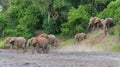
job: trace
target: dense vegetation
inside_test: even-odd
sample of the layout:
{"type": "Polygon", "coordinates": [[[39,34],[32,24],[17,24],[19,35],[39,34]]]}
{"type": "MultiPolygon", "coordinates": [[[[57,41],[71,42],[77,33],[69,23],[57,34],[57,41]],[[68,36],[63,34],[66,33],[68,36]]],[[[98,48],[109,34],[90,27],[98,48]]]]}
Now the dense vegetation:
{"type": "Polygon", "coordinates": [[[116,23],[116,25],[115,30],[116,34],[120,36],[120,4],[120,0],[0,0],[0,4],[1,4],[3,8],[2,12],[0,12],[0,35],[1,37],[10,36],[23,36],[27,38],[31,37],[36,32],[41,30],[47,33],[52,34],[58,34],[64,36],[72,36],[77,33],[80,32],[85,32],[86,25],[91,17],[93,16],[97,16],[101,18],[104,18],[109,17],[113,18],[116,23]]]}

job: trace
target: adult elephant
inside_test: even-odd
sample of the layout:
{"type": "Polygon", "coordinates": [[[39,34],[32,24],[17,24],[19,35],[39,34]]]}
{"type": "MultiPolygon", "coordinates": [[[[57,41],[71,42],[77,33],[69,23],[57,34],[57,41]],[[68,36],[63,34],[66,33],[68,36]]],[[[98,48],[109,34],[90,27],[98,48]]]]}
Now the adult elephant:
{"type": "Polygon", "coordinates": [[[101,23],[101,19],[97,17],[91,17],[87,26],[87,31],[90,27],[92,23],[93,25],[93,30],[98,29],[101,25],[100,21],[101,23]]]}
{"type": "Polygon", "coordinates": [[[27,46],[30,46],[31,44],[32,48],[32,51],[33,55],[36,49],[38,53],[44,52],[42,53],[48,53],[49,50],[48,39],[44,37],[32,37],[34,38],[30,38],[27,42],[27,46]]]}
{"type": "Polygon", "coordinates": [[[4,45],[5,46],[7,45],[5,44],[10,44],[10,51],[12,51],[14,46],[18,47],[17,48],[17,52],[18,54],[18,50],[21,48],[25,50],[23,51],[26,51],[26,41],[24,37],[9,37],[5,40],[4,45]]]}
{"type": "Polygon", "coordinates": [[[102,26],[103,24],[104,34],[107,35],[108,31],[108,29],[113,27],[114,25],[115,27],[115,23],[112,18],[106,18],[106,19],[101,21],[102,26]]]}
{"type": "Polygon", "coordinates": [[[48,34],[44,33],[41,34],[36,37],[43,37],[48,38],[48,34]]]}
{"type": "Polygon", "coordinates": [[[50,45],[57,48],[59,45],[58,40],[55,35],[51,34],[49,35],[48,36],[48,41],[49,45],[50,45]]]}

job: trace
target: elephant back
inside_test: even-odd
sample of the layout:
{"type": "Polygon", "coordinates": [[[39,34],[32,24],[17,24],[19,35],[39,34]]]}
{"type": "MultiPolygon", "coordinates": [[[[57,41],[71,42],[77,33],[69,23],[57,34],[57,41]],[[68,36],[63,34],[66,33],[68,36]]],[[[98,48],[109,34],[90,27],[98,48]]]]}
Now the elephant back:
{"type": "Polygon", "coordinates": [[[39,47],[45,47],[48,43],[48,39],[47,39],[44,37],[38,37],[36,38],[38,45],[39,43],[39,47]]]}
{"type": "Polygon", "coordinates": [[[58,40],[55,36],[56,35],[51,34],[49,35],[48,36],[49,44],[56,47],[59,45],[58,40]]]}
{"type": "Polygon", "coordinates": [[[37,37],[43,37],[48,38],[48,34],[44,33],[42,34],[41,34],[37,37]]]}
{"type": "Polygon", "coordinates": [[[23,37],[15,37],[15,42],[19,43],[18,44],[18,46],[20,46],[25,47],[26,45],[26,39],[23,37]]]}
{"type": "Polygon", "coordinates": [[[53,42],[54,42],[56,38],[55,35],[48,35],[48,39],[53,42]]]}
{"type": "Polygon", "coordinates": [[[89,21],[89,24],[91,24],[95,21],[96,17],[91,17],[89,21]]]}
{"type": "Polygon", "coordinates": [[[76,34],[74,38],[77,39],[82,38],[86,38],[87,35],[86,34],[82,32],[83,33],[80,33],[76,34]]]}
{"type": "Polygon", "coordinates": [[[37,40],[36,42],[36,37],[31,37],[33,38],[28,39],[27,43],[27,47],[30,46],[34,46],[35,43],[36,45],[37,40]]]}
{"type": "Polygon", "coordinates": [[[115,24],[115,23],[112,18],[107,18],[105,19],[107,27],[110,28],[116,25],[115,24]]]}

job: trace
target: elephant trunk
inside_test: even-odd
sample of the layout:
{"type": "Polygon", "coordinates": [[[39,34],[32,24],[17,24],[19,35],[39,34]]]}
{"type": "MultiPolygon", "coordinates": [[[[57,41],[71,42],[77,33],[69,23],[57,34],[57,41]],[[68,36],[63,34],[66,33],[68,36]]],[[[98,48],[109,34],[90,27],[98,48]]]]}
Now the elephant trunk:
{"type": "Polygon", "coordinates": [[[26,47],[30,46],[29,45],[29,41],[26,42],[26,47]]]}
{"type": "Polygon", "coordinates": [[[89,29],[90,25],[89,23],[87,26],[87,31],[89,29]]]}

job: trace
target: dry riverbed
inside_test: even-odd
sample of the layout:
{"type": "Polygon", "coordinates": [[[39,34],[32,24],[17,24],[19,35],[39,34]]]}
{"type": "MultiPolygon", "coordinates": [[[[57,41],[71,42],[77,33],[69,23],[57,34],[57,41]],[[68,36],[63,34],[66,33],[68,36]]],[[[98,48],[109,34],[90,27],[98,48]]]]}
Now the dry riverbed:
{"type": "Polygon", "coordinates": [[[120,65],[120,53],[118,52],[111,52],[95,51],[97,52],[93,51],[89,52],[79,51],[73,52],[75,51],[50,51],[50,53],[48,54],[42,54],[34,53],[36,54],[31,54],[31,52],[23,53],[16,53],[16,51],[11,52],[8,50],[4,49],[0,49],[0,67],[119,67],[120,65]]]}

